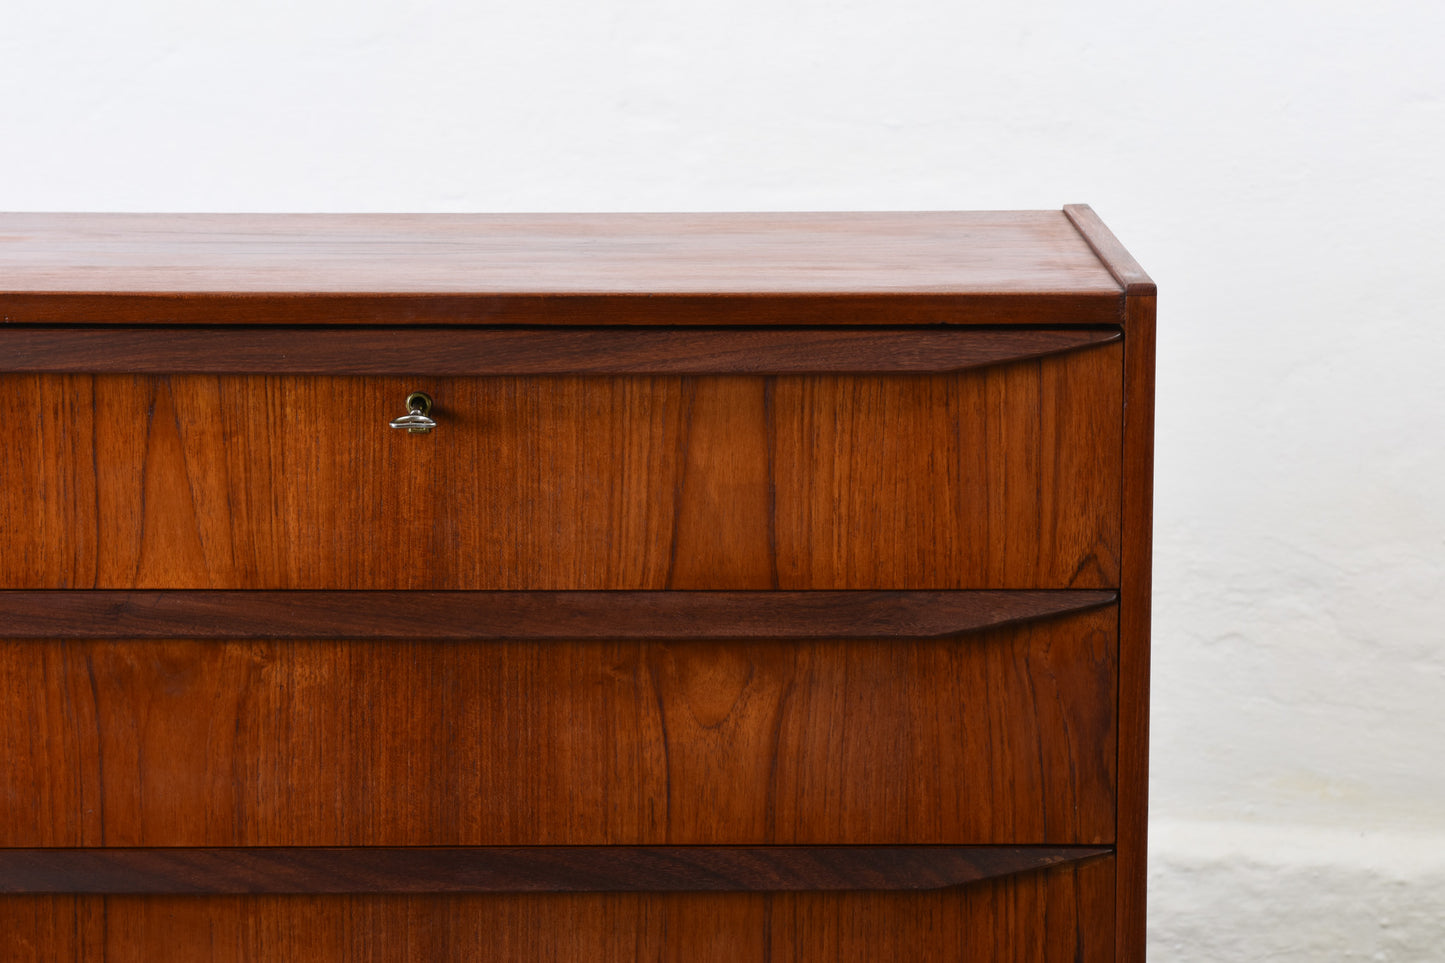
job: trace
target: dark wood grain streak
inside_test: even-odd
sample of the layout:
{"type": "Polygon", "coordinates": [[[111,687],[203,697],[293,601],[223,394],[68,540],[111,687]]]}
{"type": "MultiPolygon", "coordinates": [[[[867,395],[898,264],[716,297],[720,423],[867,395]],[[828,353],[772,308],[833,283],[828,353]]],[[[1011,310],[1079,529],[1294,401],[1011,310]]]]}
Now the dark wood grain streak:
{"type": "Polygon", "coordinates": [[[1108,590],[757,592],[655,591],[569,592],[68,591],[0,591],[0,638],[385,639],[479,640],[486,639],[726,639],[931,638],[1078,612],[1112,603],[1118,595],[1108,590]]]}
{"type": "Polygon", "coordinates": [[[1109,855],[1103,847],[904,846],[714,847],[567,847],[385,848],[128,848],[0,849],[0,892],[42,894],[253,894],[665,892],[746,892],[940,889],[1109,855]]]}
{"type": "Polygon", "coordinates": [[[1105,963],[1113,958],[1113,859],[1105,857],[948,889],[906,892],[660,893],[265,896],[8,896],[0,900],[0,958],[9,963],[153,963],[161,959],[190,963],[254,963],[258,961],[548,961],[552,963],[836,963],[1105,963]]]}
{"type": "Polygon", "coordinates": [[[146,327],[84,328],[50,327],[0,327],[0,371],[33,373],[240,374],[462,375],[593,374],[660,374],[940,373],[1055,354],[1118,340],[1117,329],[973,329],[965,328],[825,329],[526,329],[420,328],[401,332],[359,328],[220,327],[185,329],[146,327]]]}

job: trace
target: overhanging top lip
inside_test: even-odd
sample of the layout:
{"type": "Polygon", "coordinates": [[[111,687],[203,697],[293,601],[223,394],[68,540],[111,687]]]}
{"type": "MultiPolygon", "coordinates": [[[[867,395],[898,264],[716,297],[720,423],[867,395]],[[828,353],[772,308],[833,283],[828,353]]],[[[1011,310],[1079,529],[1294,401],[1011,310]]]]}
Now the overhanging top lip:
{"type": "Polygon", "coordinates": [[[953,211],[663,214],[0,214],[0,293],[15,295],[283,296],[326,295],[365,297],[741,297],[1011,296],[1118,297],[1120,286],[1061,211],[957,212],[953,211]]]}

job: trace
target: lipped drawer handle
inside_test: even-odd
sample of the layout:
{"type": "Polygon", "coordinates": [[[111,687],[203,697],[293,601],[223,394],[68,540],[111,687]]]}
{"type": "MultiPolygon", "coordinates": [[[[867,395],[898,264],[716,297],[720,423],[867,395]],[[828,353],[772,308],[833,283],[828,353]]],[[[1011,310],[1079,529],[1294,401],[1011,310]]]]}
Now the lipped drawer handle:
{"type": "Polygon", "coordinates": [[[428,416],[433,404],[431,397],[423,392],[417,391],[409,394],[406,399],[407,413],[389,422],[392,429],[404,429],[411,433],[428,433],[437,427],[437,422],[428,416]]]}

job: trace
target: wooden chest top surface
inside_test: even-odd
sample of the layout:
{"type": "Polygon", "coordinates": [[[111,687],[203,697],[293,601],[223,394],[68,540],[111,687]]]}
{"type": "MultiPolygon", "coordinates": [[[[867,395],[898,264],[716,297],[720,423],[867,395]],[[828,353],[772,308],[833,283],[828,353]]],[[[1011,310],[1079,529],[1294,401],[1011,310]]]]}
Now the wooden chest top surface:
{"type": "Polygon", "coordinates": [[[0,214],[0,315],[6,322],[491,323],[776,323],[1119,323],[1124,288],[1094,252],[1069,211],[1016,212],[609,214],[0,214]]]}

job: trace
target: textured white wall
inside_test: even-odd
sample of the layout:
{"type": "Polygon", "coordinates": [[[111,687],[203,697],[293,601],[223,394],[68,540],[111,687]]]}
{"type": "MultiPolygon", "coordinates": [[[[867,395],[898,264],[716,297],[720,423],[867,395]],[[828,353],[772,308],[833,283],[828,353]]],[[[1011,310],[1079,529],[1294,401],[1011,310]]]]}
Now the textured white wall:
{"type": "Polygon", "coordinates": [[[1432,2],[1260,0],[958,3],[954,0],[533,0],[529,4],[307,0],[78,2],[7,0],[0,21],[0,208],[28,210],[520,210],[1053,208],[1076,199],[1094,204],[1161,284],[1153,781],[1152,938],[1156,960],[1442,960],[1445,943],[1445,319],[1440,293],[1445,253],[1445,8],[1432,2]]]}

